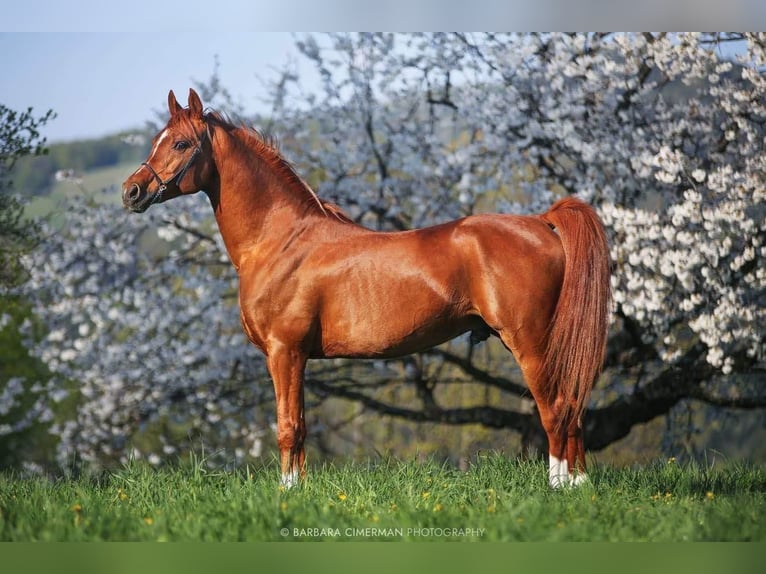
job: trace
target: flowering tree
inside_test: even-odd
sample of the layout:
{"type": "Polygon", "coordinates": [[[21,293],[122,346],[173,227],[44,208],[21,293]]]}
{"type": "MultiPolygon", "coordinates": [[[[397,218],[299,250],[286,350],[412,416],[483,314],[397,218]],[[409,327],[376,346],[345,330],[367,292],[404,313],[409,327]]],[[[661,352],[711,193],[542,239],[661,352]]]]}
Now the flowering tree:
{"type": "Polygon", "coordinates": [[[24,289],[35,303],[36,322],[45,326],[45,333],[35,339],[35,324],[29,320],[23,328],[34,352],[53,373],[47,382],[32,389],[39,397],[15,430],[35,421],[48,421],[58,440],[58,461],[64,465],[76,458],[98,463],[143,456],[155,464],[168,455],[182,454],[196,442],[205,445],[212,461],[218,449],[229,446],[229,452],[217,452],[229,463],[259,453],[263,431],[268,430],[270,414],[261,419],[260,404],[269,400],[270,385],[252,385],[266,371],[239,328],[234,293],[236,283],[216,234],[205,233],[205,206],[188,203],[186,212],[174,214],[162,207],[147,220],[127,217],[115,203],[97,204],[82,200],[71,204],[64,229],[46,228],[46,238],[26,263],[32,274],[24,289]],[[66,400],[74,406],[74,415],[56,407],[66,400]]]}
{"type": "MultiPolygon", "coordinates": [[[[597,450],[626,435],[633,426],[669,412],[684,399],[743,409],[765,408],[763,327],[766,322],[765,222],[766,39],[763,35],[343,34],[299,39],[298,47],[320,75],[322,89],[307,92],[294,69],[285,71],[272,86],[273,115],[267,121],[282,141],[285,154],[322,197],[337,202],[357,221],[382,229],[406,229],[483,211],[541,212],[560,194],[577,194],[597,206],[611,236],[615,319],[608,355],[609,371],[598,384],[585,422],[587,447],[597,450]]],[[[43,333],[30,321],[26,329],[32,350],[53,372],[51,380],[34,388],[37,398],[19,425],[47,419],[58,438],[61,461],[76,454],[92,461],[142,455],[155,462],[203,437],[207,444],[236,448],[235,461],[260,442],[271,421],[271,407],[254,409],[272,396],[263,363],[241,334],[233,292],[235,280],[202,198],[194,197],[157,206],[139,220],[122,213],[117,207],[75,204],[63,229],[51,230],[28,264],[32,278],[26,287],[43,333]],[[55,406],[74,402],[69,413],[55,406]]],[[[316,400],[344,397],[372,410],[407,419],[513,429],[538,446],[544,438],[519,374],[477,350],[478,338],[462,337],[450,345],[385,366],[371,361],[352,371],[341,362],[318,364],[307,376],[316,400]],[[482,392],[457,402],[448,383],[467,380],[498,392],[503,400],[491,403],[482,392]],[[392,383],[413,391],[404,397],[386,392],[392,383]]],[[[201,92],[225,110],[243,115],[216,80],[201,92]]],[[[18,380],[4,391],[10,402],[20,395],[18,380]]]]}
{"type": "MultiPolygon", "coordinates": [[[[479,211],[541,211],[557,195],[572,192],[596,204],[611,234],[614,265],[615,332],[609,362],[619,376],[603,379],[587,421],[591,448],[600,448],[626,434],[636,424],[664,414],[684,398],[744,409],[765,407],[763,330],[766,323],[766,274],[760,260],[766,253],[765,155],[766,36],[762,34],[554,34],[508,35],[489,34],[343,35],[300,40],[301,52],[316,65],[325,89],[318,95],[285,89],[292,72],[275,85],[276,107],[292,158],[312,176],[321,196],[333,197],[359,220],[383,228],[408,228],[479,211]],[[305,99],[313,106],[310,122],[295,104],[305,99]]],[[[414,409],[375,400],[364,389],[322,385],[322,392],[345,395],[381,411],[416,419],[497,424],[527,432],[531,419],[520,412],[434,407],[433,394],[438,378],[423,385],[423,408],[414,409]]],[[[516,395],[524,391],[509,380],[502,382],[470,362],[471,345],[458,357],[453,349],[432,354],[516,395]]]]}

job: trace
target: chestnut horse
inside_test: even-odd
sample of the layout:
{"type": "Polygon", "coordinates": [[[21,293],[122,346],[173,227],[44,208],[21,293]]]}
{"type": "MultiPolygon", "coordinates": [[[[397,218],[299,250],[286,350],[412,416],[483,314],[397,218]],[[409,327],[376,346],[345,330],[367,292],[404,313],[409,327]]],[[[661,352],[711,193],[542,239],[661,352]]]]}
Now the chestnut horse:
{"type": "Polygon", "coordinates": [[[142,213],[152,205],[203,190],[208,197],[229,256],[238,273],[241,321],[249,340],[264,352],[275,389],[282,483],[289,486],[305,475],[304,369],[308,359],[342,357],[395,357],[427,349],[468,331],[495,334],[515,356],[536,404],[549,441],[549,482],[552,487],[578,483],[586,478],[581,417],[604,360],[610,292],[609,252],[602,224],[590,206],[571,197],[557,201],[545,214],[529,216],[477,215],[419,230],[379,233],[355,224],[336,207],[319,199],[274,147],[252,129],[233,125],[217,112],[205,111],[198,95],[191,89],[186,109],[178,103],[172,91],[168,95],[170,120],[154,139],[148,159],[124,182],[122,192],[124,207],[142,213]]]}

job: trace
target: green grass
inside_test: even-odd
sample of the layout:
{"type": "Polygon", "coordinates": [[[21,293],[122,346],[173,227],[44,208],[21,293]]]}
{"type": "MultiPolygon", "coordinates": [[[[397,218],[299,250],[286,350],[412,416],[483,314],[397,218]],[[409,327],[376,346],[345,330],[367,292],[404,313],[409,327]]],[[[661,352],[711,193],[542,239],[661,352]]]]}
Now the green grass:
{"type": "Polygon", "coordinates": [[[481,457],[465,472],[434,463],[403,462],[389,459],[309,468],[309,477],[302,486],[285,491],[279,488],[277,467],[234,472],[208,471],[198,461],[158,471],[136,463],[114,472],[78,479],[20,478],[9,473],[0,474],[0,541],[184,541],[351,540],[612,541],[747,541],[766,539],[766,472],[760,467],[731,463],[722,468],[683,466],[665,461],[638,469],[591,468],[591,482],[576,489],[553,491],[547,487],[547,471],[544,463],[511,461],[495,454],[481,457]]]}

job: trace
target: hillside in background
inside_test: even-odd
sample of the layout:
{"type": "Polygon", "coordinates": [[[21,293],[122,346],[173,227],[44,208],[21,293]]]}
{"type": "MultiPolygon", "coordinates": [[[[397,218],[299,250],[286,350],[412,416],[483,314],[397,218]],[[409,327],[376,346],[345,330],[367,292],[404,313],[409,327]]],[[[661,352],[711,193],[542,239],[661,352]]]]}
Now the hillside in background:
{"type": "MultiPolygon", "coordinates": [[[[150,138],[149,133],[136,132],[128,134],[116,134],[97,139],[82,140],[48,145],[48,153],[43,156],[22,158],[17,164],[13,173],[13,185],[16,192],[27,198],[46,196],[71,188],[71,185],[83,184],[90,191],[100,190],[112,184],[112,169],[123,164],[137,164],[145,158],[149,148],[150,138]],[[87,174],[88,182],[84,180],[87,174]]],[[[122,181],[125,176],[119,176],[117,181],[122,181]]]]}

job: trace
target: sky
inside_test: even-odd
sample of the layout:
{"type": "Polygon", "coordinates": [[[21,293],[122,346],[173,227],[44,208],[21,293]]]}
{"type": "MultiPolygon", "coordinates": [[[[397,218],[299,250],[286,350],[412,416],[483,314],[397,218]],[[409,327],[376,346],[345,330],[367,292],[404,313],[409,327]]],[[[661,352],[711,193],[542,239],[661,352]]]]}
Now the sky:
{"type": "Polygon", "coordinates": [[[220,82],[244,108],[247,113],[267,110],[262,102],[266,94],[263,81],[273,77],[289,58],[298,59],[293,33],[211,33],[191,39],[188,35],[170,32],[161,35],[145,33],[0,33],[0,102],[12,109],[21,110],[32,106],[37,116],[51,108],[58,114],[42,131],[49,143],[102,136],[144,126],[146,121],[155,119],[154,110],[165,110],[168,89],[173,89],[181,102],[185,103],[187,93],[194,80],[207,81],[213,73],[218,56],[220,82]]]}
{"type": "Polygon", "coordinates": [[[20,0],[3,7],[0,28],[0,103],[18,111],[32,106],[37,116],[52,108],[59,116],[42,129],[49,143],[106,135],[141,127],[166,105],[167,90],[173,89],[183,104],[193,80],[206,81],[213,74],[217,55],[221,82],[248,114],[264,110],[265,88],[262,81],[274,76],[292,54],[305,83],[309,64],[300,65],[293,33],[268,30],[380,30],[421,31],[445,29],[482,30],[637,30],[764,29],[766,25],[766,3],[761,0],[650,0],[637,4],[629,0],[471,0],[386,0],[281,0],[272,3],[253,0],[218,0],[202,3],[195,0],[108,2],[101,0],[20,0]]]}

